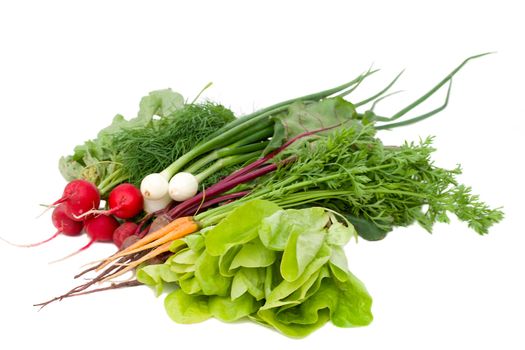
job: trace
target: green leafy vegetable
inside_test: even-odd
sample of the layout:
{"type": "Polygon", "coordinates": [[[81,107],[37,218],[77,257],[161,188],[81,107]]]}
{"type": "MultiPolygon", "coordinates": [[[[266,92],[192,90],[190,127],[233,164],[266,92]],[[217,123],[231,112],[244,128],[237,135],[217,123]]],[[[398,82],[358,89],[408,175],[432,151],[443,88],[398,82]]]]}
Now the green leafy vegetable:
{"type": "Polygon", "coordinates": [[[196,323],[201,322],[211,317],[211,314],[209,310],[208,297],[203,295],[191,294],[187,294],[181,289],[180,289],[168,294],[164,301],[165,307],[170,318],[176,322],[181,323],[196,323]]]}
{"type": "Polygon", "coordinates": [[[291,209],[284,211],[277,211],[272,215],[264,219],[259,229],[259,235],[265,246],[275,250],[284,250],[290,235],[297,231],[301,232],[307,230],[320,230],[328,224],[329,217],[322,208],[313,207],[300,210],[295,209],[291,209]]]}
{"type": "Polygon", "coordinates": [[[279,210],[278,206],[270,202],[258,200],[254,200],[241,206],[236,209],[211,230],[207,234],[205,239],[207,250],[213,255],[222,255],[230,248],[236,245],[249,242],[258,236],[258,228],[263,218],[279,210]]]}
{"type": "Polygon", "coordinates": [[[276,121],[273,136],[266,152],[278,148],[286,141],[302,133],[327,128],[339,126],[357,118],[357,114],[353,104],[340,97],[334,98],[329,98],[313,103],[307,103],[300,101],[294,103],[290,105],[286,113],[280,113],[272,118],[276,121]]]}
{"type": "Polygon", "coordinates": [[[151,122],[147,127],[127,129],[126,132],[122,132],[115,135],[114,144],[116,150],[120,156],[123,171],[130,175],[130,182],[138,185],[146,175],[161,171],[175,160],[191,149],[214,131],[235,119],[233,113],[224,107],[210,102],[200,104],[185,105],[179,109],[168,109],[169,114],[151,122]]]}
{"type": "MultiPolygon", "coordinates": [[[[386,146],[375,136],[375,131],[372,125],[361,126],[354,121],[350,121],[348,126],[310,140],[306,140],[292,149],[288,149],[279,156],[283,159],[292,156],[297,160],[280,168],[266,177],[250,195],[240,201],[247,201],[255,198],[270,200],[286,208],[291,208],[314,204],[332,209],[356,225],[357,231],[362,237],[374,240],[381,239],[396,226],[407,226],[416,222],[430,232],[435,222],[449,222],[448,212],[454,214],[481,235],[487,233],[489,227],[504,218],[500,209],[492,209],[471,192],[471,188],[458,183],[457,176],[462,173],[459,167],[449,170],[435,166],[430,156],[434,152],[431,137],[416,143],[406,143],[398,147],[386,146]]],[[[281,234],[286,231],[284,238],[272,233],[272,227],[279,228],[290,224],[291,218],[274,221],[262,228],[261,241],[275,248],[282,248],[282,243],[293,230],[274,230],[281,234]]],[[[229,209],[225,207],[208,211],[201,216],[208,217],[229,209]]]]}
{"type": "Polygon", "coordinates": [[[321,207],[283,210],[270,201],[253,200],[239,206],[212,229],[205,230],[179,241],[185,248],[179,250],[163,264],[146,266],[139,270],[137,277],[142,283],[152,286],[158,292],[165,283],[176,283],[181,287],[166,296],[165,306],[169,316],[175,321],[181,323],[200,322],[212,317],[228,322],[246,318],[272,327],[289,336],[304,337],[330,320],[337,326],[345,327],[366,325],[372,321],[371,308],[372,301],[363,284],[349,272],[346,257],[342,248],[355,233],[353,228],[332,220],[330,215],[321,207]]]}
{"type": "Polygon", "coordinates": [[[226,322],[232,322],[248,316],[257,310],[260,304],[250,296],[245,294],[235,299],[228,297],[223,297],[215,296],[209,297],[209,309],[211,314],[215,317],[226,322]]]}
{"type": "MultiPolygon", "coordinates": [[[[60,158],[59,168],[62,175],[68,181],[80,178],[90,181],[97,185],[103,194],[120,182],[128,182],[139,185],[144,176],[152,172],[160,171],[213,132],[235,119],[232,112],[220,105],[209,102],[198,104],[185,104],[182,96],[170,89],[153,91],[141,99],[138,116],[127,121],[122,115],[116,115],[110,125],[99,132],[96,139],[87,141],[82,145],[75,147],[73,155],[60,158]]],[[[215,174],[209,181],[215,181],[219,176],[223,176],[237,167],[231,167],[215,174]]]]}

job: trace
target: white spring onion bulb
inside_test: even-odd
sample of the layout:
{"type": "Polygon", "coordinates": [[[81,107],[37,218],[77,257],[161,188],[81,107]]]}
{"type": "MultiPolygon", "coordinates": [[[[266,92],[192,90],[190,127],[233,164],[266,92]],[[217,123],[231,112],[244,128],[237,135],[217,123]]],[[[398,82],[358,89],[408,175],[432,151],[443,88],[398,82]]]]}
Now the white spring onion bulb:
{"type": "Polygon", "coordinates": [[[158,173],[154,173],[148,175],[142,180],[140,188],[142,194],[145,199],[155,200],[160,199],[164,197],[168,194],[168,182],[166,178],[162,174],[158,173]]]}
{"type": "Polygon", "coordinates": [[[159,199],[144,199],[144,211],[149,214],[149,213],[153,213],[160,210],[165,208],[172,200],[168,193],[165,196],[159,199]]]}
{"type": "Polygon", "coordinates": [[[173,200],[178,201],[183,201],[193,197],[198,193],[199,183],[196,177],[190,173],[186,172],[179,172],[173,176],[169,183],[168,190],[170,196],[173,200]]]}

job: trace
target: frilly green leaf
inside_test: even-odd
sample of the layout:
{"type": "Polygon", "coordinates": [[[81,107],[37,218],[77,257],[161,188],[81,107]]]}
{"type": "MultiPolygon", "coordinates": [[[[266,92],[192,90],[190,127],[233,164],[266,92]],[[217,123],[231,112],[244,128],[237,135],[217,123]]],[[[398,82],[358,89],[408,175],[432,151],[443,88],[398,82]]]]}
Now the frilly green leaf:
{"type": "Polygon", "coordinates": [[[203,234],[199,233],[179,240],[174,253],[163,265],[146,266],[138,271],[138,280],[156,289],[159,294],[164,283],[176,281],[181,288],[166,296],[165,306],[169,316],[175,321],[181,323],[195,323],[214,317],[226,322],[230,322],[245,318],[270,326],[291,337],[304,337],[330,320],[337,326],[345,327],[363,325],[371,323],[371,299],[363,285],[348,269],[346,256],[342,247],[355,233],[352,227],[346,227],[332,219],[325,209],[319,207],[283,210],[271,202],[259,200],[246,202],[233,211],[216,226],[203,234]]]}

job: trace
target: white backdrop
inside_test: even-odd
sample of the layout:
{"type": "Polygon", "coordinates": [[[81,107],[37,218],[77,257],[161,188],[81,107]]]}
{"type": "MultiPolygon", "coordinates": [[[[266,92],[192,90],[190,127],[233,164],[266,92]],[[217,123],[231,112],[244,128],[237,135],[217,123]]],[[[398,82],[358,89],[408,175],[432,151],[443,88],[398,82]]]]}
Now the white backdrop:
{"type": "MultiPolygon", "coordinates": [[[[366,328],[341,329],[328,325],[303,340],[294,340],[252,323],[227,324],[214,320],[190,326],[174,324],[165,314],[162,303],[146,286],[71,299],[38,311],[31,305],[74,287],[72,277],[84,263],[107,256],[115,248],[101,244],[65,262],[52,265],[47,263],[82,246],[88,239],[60,237],[48,245],[31,249],[14,248],[0,243],[1,288],[0,309],[0,348],[7,349],[47,348],[68,349],[163,347],[191,348],[311,349],[343,347],[358,349],[524,349],[525,342],[522,334],[525,313],[523,201],[523,141],[524,123],[523,91],[525,54],[521,34],[525,29],[516,1],[411,1],[296,1],[187,1],[1,1],[0,5],[0,138],[2,195],[0,236],[16,241],[34,241],[53,233],[49,215],[36,221],[40,203],[48,203],[59,197],[65,183],[57,169],[58,158],[93,136],[119,112],[130,118],[136,113],[140,97],[152,90],[170,87],[191,99],[209,80],[215,84],[204,95],[242,114],[282,100],[341,84],[373,65],[381,70],[354,95],[357,99],[371,92],[406,67],[398,88],[406,90],[378,107],[386,115],[429,88],[467,56],[486,51],[499,52],[470,63],[454,81],[450,104],[444,112],[418,125],[380,134],[386,142],[397,143],[435,134],[436,164],[449,168],[461,162],[465,173],[460,177],[493,206],[504,206],[507,219],[482,238],[458,222],[437,226],[432,236],[416,226],[393,231],[384,241],[351,243],[347,248],[351,270],[363,280],[374,299],[374,322],[366,328]]],[[[437,106],[443,99],[442,93],[425,106],[437,106]]]]}

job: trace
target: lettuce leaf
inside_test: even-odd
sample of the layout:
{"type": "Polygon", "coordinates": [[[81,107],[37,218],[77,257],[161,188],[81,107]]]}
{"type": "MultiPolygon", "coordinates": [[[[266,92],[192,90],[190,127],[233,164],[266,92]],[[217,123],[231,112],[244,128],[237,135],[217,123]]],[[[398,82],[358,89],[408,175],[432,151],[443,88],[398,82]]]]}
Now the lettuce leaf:
{"type": "Polygon", "coordinates": [[[175,321],[181,323],[195,323],[214,317],[226,322],[231,322],[245,318],[269,326],[290,337],[304,337],[331,320],[334,325],[341,327],[367,326],[372,320],[371,306],[372,300],[363,284],[349,270],[346,256],[343,247],[355,233],[354,228],[339,223],[321,207],[285,210],[270,202],[261,199],[243,203],[213,228],[179,240],[174,254],[162,265],[145,266],[139,270],[137,276],[139,281],[153,287],[157,293],[161,293],[163,284],[177,282],[180,288],[166,296],[165,307],[169,316],[175,321]]]}
{"type": "Polygon", "coordinates": [[[262,220],[280,209],[277,205],[271,202],[262,200],[252,200],[233,210],[230,214],[211,230],[207,234],[205,239],[206,247],[209,254],[218,256],[223,254],[232,246],[249,242],[258,236],[258,228],[262,220]]]}
{"type": "Polygon", "coordinates": [[[204,321],[212,316],[209,309],[208,301],[209,297],[200,295],[188,294],[180,289],[169,293],[164,301],[165,308],[170,318],[174,321],[180,323],[196,323],[204,321]]]}

